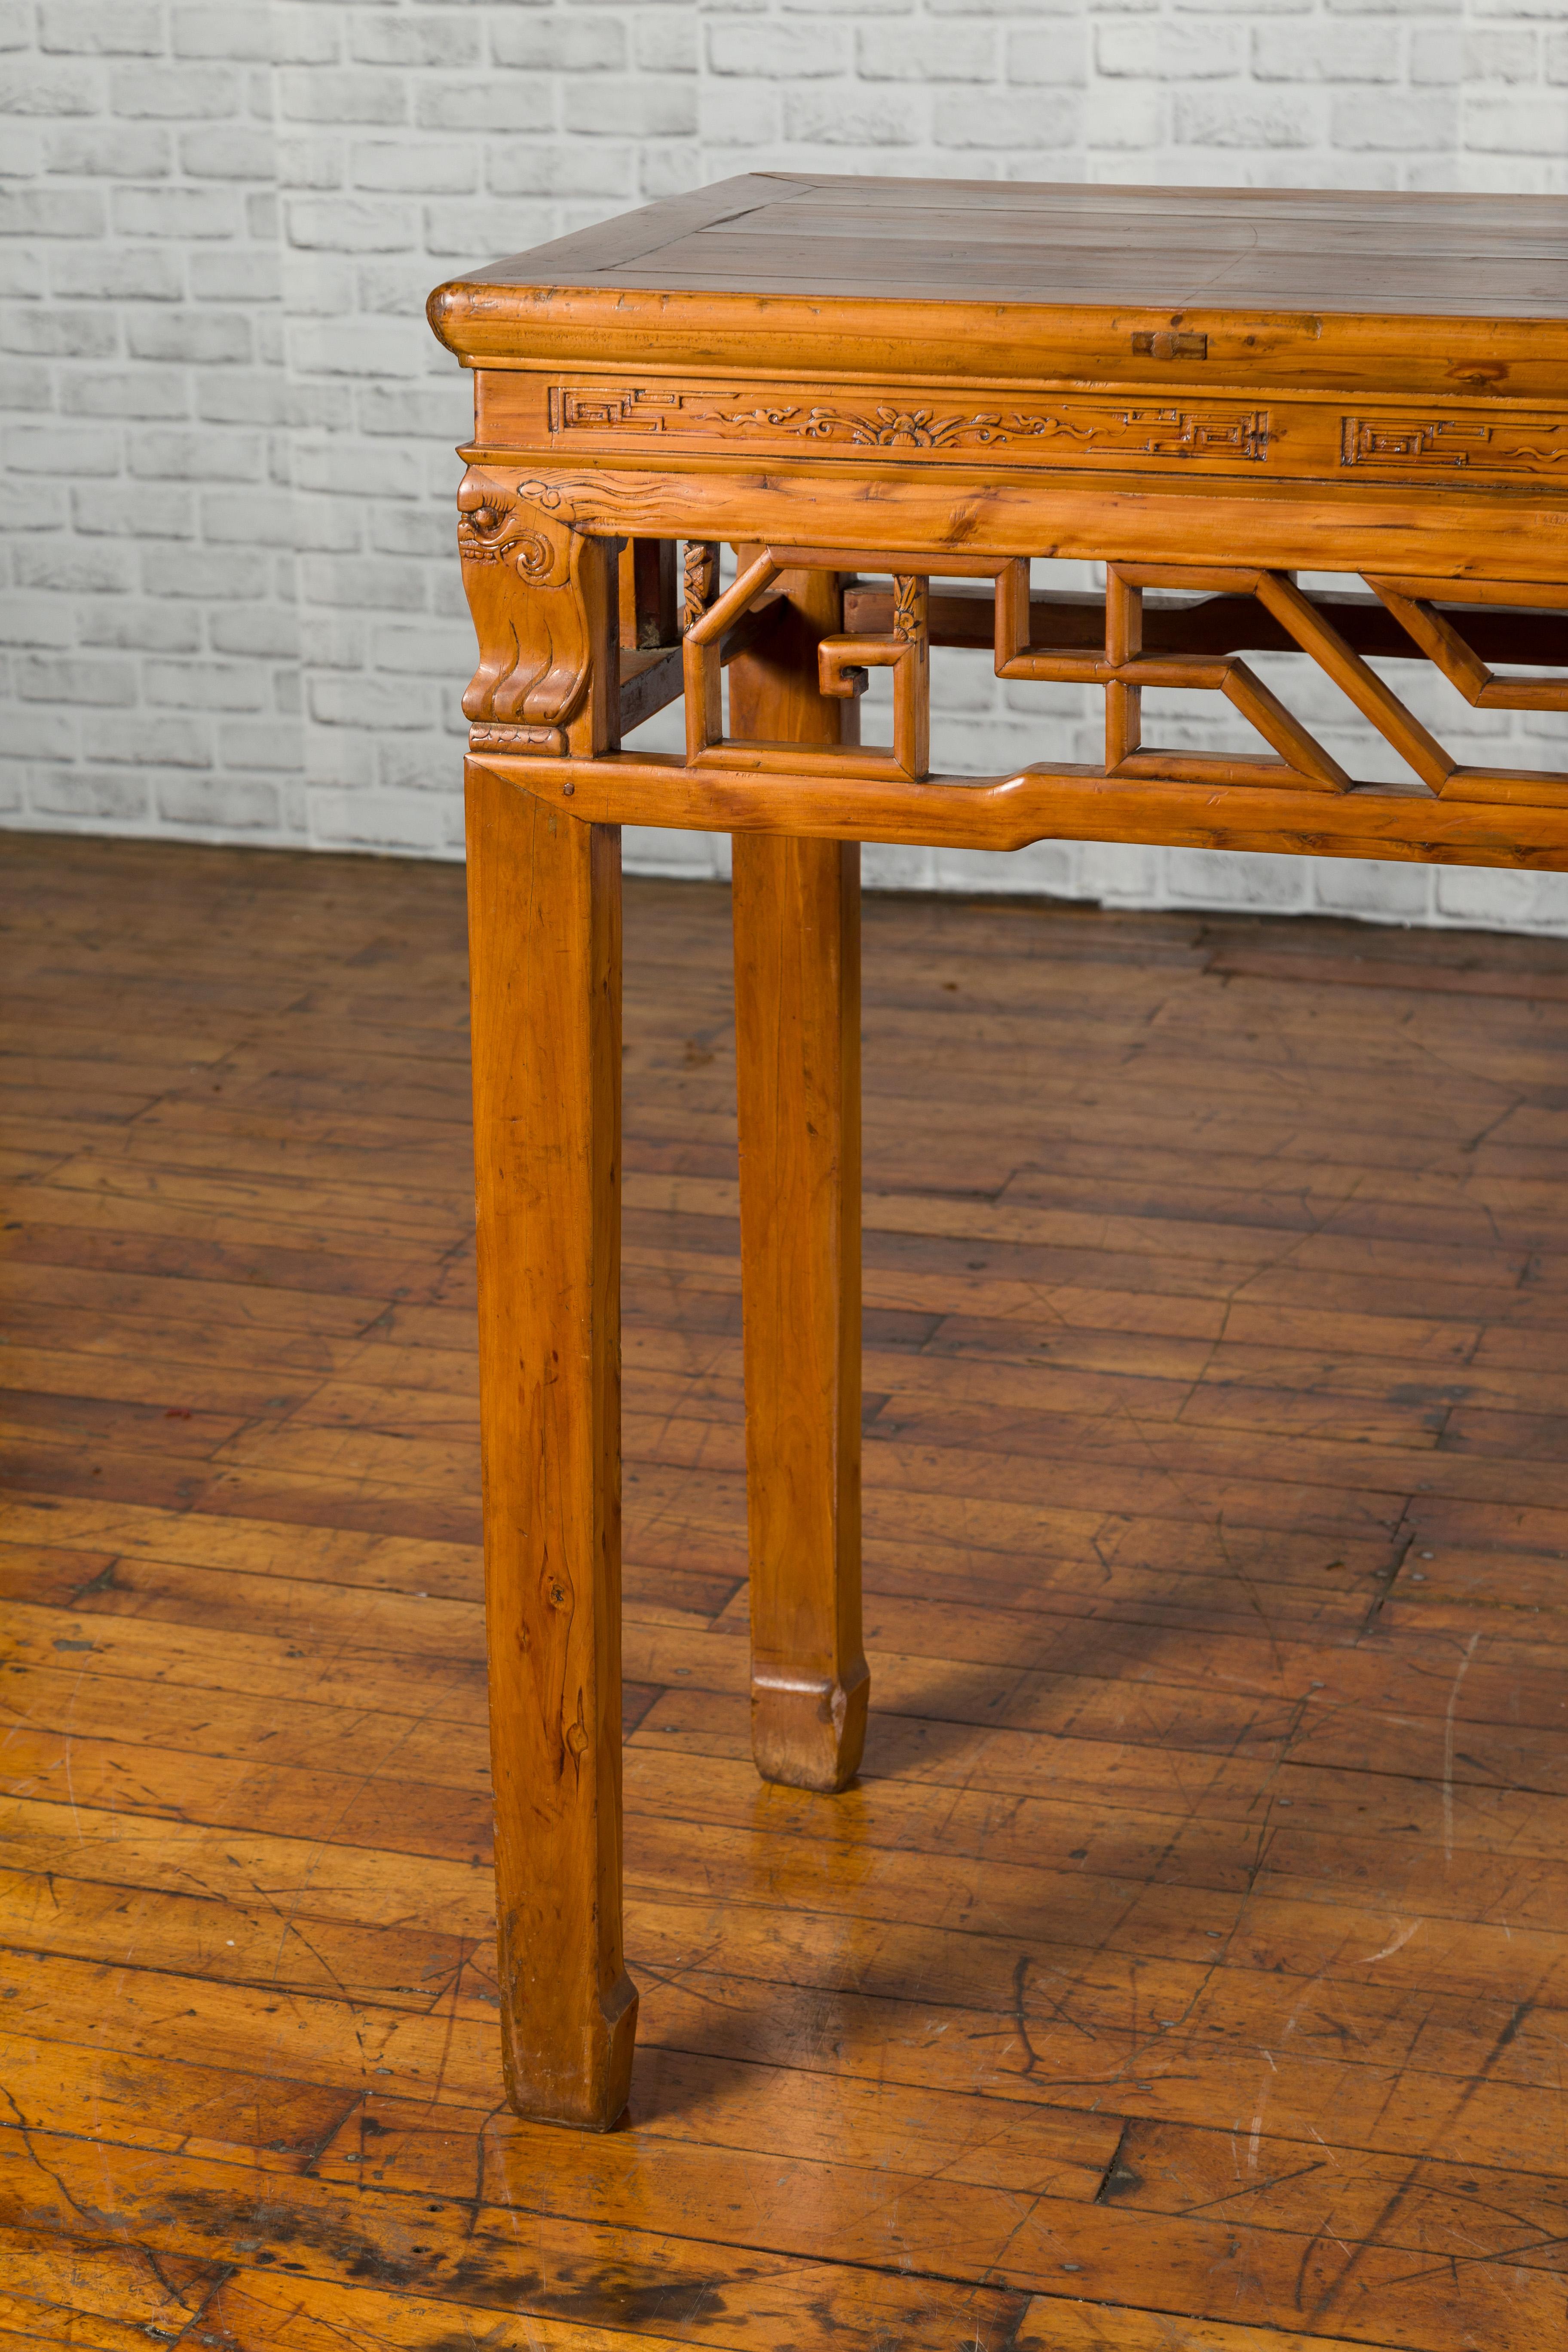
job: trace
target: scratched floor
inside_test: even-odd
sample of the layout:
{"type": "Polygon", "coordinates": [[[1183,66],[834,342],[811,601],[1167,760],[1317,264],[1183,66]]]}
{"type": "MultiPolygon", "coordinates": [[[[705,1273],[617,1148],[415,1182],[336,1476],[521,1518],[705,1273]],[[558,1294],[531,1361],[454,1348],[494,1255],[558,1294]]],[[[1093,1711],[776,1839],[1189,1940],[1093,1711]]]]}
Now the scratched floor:
{"type": "Polygon", "coordinates": [[[695,885],[628,887],[626,1401],[627,1941],[644,2006],[630,2127],[602,2141],[518,2124],[499,2110],[479,1596],[461,877],[454,868],[9,836],[4,862],[4,1538],[5,1759],[0,2345],[285,2352],[1286,2352],[1353,2346],[1540,2352],[1564,2343],[1568,2221],[1568,947],[1481,937],[882,898],[867,909],[867,1566],[874,1711],[864,1780],[837,1801],[760,1787],[747,1760],[739,1322],[725,894],[695,885]]]}

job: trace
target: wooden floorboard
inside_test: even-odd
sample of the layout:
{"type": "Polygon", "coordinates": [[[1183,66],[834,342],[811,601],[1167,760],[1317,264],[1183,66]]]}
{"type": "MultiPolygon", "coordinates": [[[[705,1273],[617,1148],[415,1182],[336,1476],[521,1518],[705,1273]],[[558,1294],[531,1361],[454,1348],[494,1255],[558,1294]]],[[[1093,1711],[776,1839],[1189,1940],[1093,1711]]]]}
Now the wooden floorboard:
{"type": "Polygon", "coordinates": [[[462,877],[454,867],[10,835],[0,877],[0,1601],[5,1842],[0,1852],[0,2345],[245,2352],[1546,2352],[1568,2324],[1568,946],[1511,938],[884,897],[866,907],[866,1586],[873,1711],[862,1780],[838,1800],[762,1786],[748,1756],[741,1331],[726,893],[694,884],[627,886],[626,1370],[626,1936],[644,2004],[629,2126],[603,2140],[518,2123],[500,2105],[480,1585],[462,877]]]}

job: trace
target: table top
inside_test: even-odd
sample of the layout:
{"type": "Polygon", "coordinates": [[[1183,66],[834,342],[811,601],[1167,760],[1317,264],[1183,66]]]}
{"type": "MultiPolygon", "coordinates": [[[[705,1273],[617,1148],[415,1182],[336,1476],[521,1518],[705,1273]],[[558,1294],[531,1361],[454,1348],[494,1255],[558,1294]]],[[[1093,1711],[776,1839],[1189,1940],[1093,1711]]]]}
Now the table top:
{"type": "Polygon", "coordinates": [[[1568,198],[1259,189],[1218,190],[762,175],[741,177],[621,216],[474,273],[474,280],[500,287],[567,287],[940,301],[1316,311],[1568,320],[1568,198]]]}
{"type": "Polygon", "coordinates": [[[1130,383],[1179,379],[1274,387],[1353,386],[1562,398],[1568,384],[1568,198],[1265,189],[1212,190],[879,179],[761,173],[668,199],[451,280],[430,298],[434,330],[469,365],[701,368],[867,376],[920,368],[926,378],[1130,383]]]}

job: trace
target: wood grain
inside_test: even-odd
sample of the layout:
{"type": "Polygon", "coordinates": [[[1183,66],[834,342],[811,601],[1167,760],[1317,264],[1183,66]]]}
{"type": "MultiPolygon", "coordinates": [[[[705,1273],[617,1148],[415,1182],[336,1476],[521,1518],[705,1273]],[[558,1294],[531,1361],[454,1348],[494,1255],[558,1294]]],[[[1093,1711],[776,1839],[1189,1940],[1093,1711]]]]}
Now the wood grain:
{"type": "Polygon", "coordinates": [[[621,917],[618,833],[553,814],[495,780],[475,776],[468,813],[479,1286],[486,1533],[486,1622],[489,1658],[501,1998],[509,2095],[522,2113],[607,2130],[626,2105],[637,2012],[637,1994],[624,1967],[620,1920],[619,1123],[621,917]]]}
{"type": "Polygon", "coordinates": [[[430,297],[431,324],[466,364],[485,366],[503,399],[519,367],[651,371],[691,369],[740,376],[801,363],[859,390],[923,376],[942,387],[1072,385],[1198,388],[1218,375],[1263,386],[1359,387],[1448,397],[1495,391],[1560,398],[1567,314],[1561,266],[1568,237],[1558,199],[1267,189],[1225,190],[941,182],[759,173],[676,197],[447,282],[430,297]]]}
{"type": "MultiPolygon", "coordinates": [[[[1560,1076],[1568,1032],[1568,949],[1547,940],[871,896],[864,904],[864,1630],[877,1693],[857,1785],[837,1797],[757,1780],[752,1761],[731,900],[723,888],[636,882],[625,892],[626,1944],[642,2009],[624,2127],[571,2134],[500,2108],[504,2001],[495,1955],[462,877],[452,867],[16,835],[0,885],[0,1107],[28,1165],[0,1215],[0,1592],[6,1845],[0,2022],[0,2338],[127,2352],[153,2339],[279,2352],[455,2344],[817,2352],[849,2344],[1078,2352],[1537,2352],[1561,2331],[1568,1985],[1568,1717],[1563,1707],[1567,1276],[1560,1076]]],[[[552,1050],[589,1052],[563,1011],[552,1050]]]]}
{"type": "MultiPolygon", "coordinates": [[[[854,1779],[864,1740],[868,1685],[860,1633],[860,919],[858,849],[851,845],[763,834],[735,844],[732,887],[746,1428],[753,1744],[758,1768],[767,1779],[832,1791],[854,1779]]],[[[837,742],[856,740],[858,710],[816,692],[817,643],[839,629],[842,600],[832,574],[784,574],[790,617],[764,648],[731,667],[731,730],[738,735],[837,742]]]]}
{"type": "MultiPolygon", "coordinates": [[[[514,781],[561,800],[587,790],[596,819],[1002,849],[1059,837],[1528,866],[1562,863],[1568,771],[1463,763],[1337,627],[1342,612],[1371,643],[1354,604],[1303,593],[1294,575],[1303,564],[1363,574],[1382,598],[1387,620],[1473,702],[1560,709],[1568,679],[1495,676],[1459,625],[1470,609],[1484,614],[1489,644],[1505,603],[1522,613],[1520,658],[1563,599],[1561,478],[1500,503],[1477,477],[1457,475],[1415,490],[1339,480],[1325,463],[1295,484],[1184,474],[1185,439],[1160,479],[1092,481],[1080,447],[1047,498],[1014,467],[963,480],[924,427],[890,434],[894,456],[879,474],[794,456],[759,476],[746,452],[703,467],[679,457],[648,471],[647,434],[634,435],[623,465],[572,473],[503,450],[469,467],[460,537],[482,656],[467,699],[473,754],[525,760],[514,781]],[[945,572],[995,579],[993,670],[1004,680],[1097,686],[1104,692],[1105,754],[1100,766],[1034,761],[1011,776],[929,778],[928,578],[945,572]],[[777,623],[779,571],[889,572],[895,585],[888,635],[828,635],[818,646],[821,696],[853,700],[875,667],[893,670],[892,748],[863,748],[821,729],[722,734],[722,638],[735,625],[777,623]],[[1358,782],[1289,704],[1234,654],[1144,649],[1142,600],[1146,590],[1196,593],[1209,609],[1251,598],[1293,649],[1362,714],[1375,759],[1392,749],[1405,772],[1385,782],[1358,782]],[[631,517],[639,530],[681,534],[689,549],[685,760],[617,756],[616,719],[636,720],[674,691],[674,661],[654,655],[620,697],[617,632],[602,587],[605,550],[631,517]],[[1141,740],[1142,697],[1150,687],[1223,696],[1273,751],[1269,758],[1162,748],[1141,740]],[[1037,646],[1028,564],[1037,552],[1107,564],[1100,646],[1037,646]],[[717,593],[719,535],[745,543],[748,560],[731,586],[717,593]],[[1408,573],[1386,569],[1406,549],[1408,573]]],[[[757,415],[826,415],[787,403],[757,415]]]]}

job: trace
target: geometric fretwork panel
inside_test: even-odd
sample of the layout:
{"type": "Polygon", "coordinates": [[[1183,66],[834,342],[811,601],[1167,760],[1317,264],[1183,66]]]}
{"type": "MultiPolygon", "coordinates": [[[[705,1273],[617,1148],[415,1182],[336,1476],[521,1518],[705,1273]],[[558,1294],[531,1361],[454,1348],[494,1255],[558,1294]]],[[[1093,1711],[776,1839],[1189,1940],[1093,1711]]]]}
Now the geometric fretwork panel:
{"type": "MultiPolygon", "coordinates": [[[[923,558],[885,550],[765,548],[722,596],[717,593],[717,549],[689,552],[685,680],[689,763],[797,772],[817,764],[837,774],[921,781],[928,775],[930,577],[961,574],[994,581],[994,663],[999,677],[1096,685],[1105,691],[1105,763],[1080,773],[1112,780],[1346,793],[1356,783],[1237,652],[1177,646],[1166,614],[1154,649],[1145,647],[1145,591],[1182,590],[1212,599],[1254,599],[1273,625],[1257,641],[1296,648],[1327,675],[1401,758],[1415,786],[1444,799],[1568,806],[1568,772],[1461,765],[1348,640],[1332,600],[1314,600],[1283,570],[1109,562],[1099,645],[1041,643],[1038,607],[1030,598],[1029,558],[923,558]],[[799,745],[730,741],[721,734],[719,667],[724,634],[774,597],[779,572],[805,567],[893,575],[889,627],[823,640],[818,681],[826,695],[858,693],[871,667],[894,672],[894,739],[890,752],[842,745],[813,755],[799,745]],[[1268,750],[1258,757],[1168,751],[1143,742],[1142,704],[1145,688],[1219,693],[1247,720],[1268,750]]],[[[1540,623],[1542,607],[1568,607],[1568,589],[1366,575],[1365,583],[1397,625],[1395,651],[1426,656],[1476,707],[1568,710],[1568,675],[1500,678],[1469,644],[1452,606],[1513,607],[1540,623]]],[[[1495,658],[1518,658],[1506,645],[1506,613],[1487,613],[1495,658]]]]}

